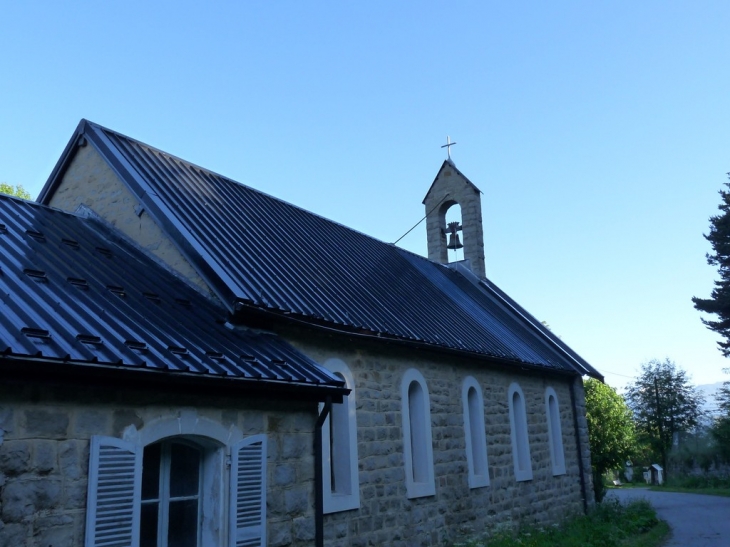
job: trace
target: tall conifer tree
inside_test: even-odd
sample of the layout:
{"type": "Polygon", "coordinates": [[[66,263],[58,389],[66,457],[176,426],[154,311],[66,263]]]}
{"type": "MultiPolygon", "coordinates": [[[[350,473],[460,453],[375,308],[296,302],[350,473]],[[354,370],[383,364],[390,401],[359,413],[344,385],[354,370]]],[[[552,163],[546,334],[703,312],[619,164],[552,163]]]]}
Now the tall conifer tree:
{"type": "MultiPolygon", "coordinates": [[[[710,217],[710,232],[704,236],[711,244],[714,252],[706,255],[708,264],[717,266],[720,279],[714,282],[715,286],[709,299],[693,297],[693,302],[696,309],[703,312],[717,315],[717,320],[710,320],[702,319],[703,323],[710,329],[720,334],[725,339],[717,343],[724,357],[730,357],[730,192],[721,189],[720,193],[722,200],[719,206],[721,214],[710,217]]],[[[726,187],[730,188],[730,183],[726,183],[726,187]]]]}

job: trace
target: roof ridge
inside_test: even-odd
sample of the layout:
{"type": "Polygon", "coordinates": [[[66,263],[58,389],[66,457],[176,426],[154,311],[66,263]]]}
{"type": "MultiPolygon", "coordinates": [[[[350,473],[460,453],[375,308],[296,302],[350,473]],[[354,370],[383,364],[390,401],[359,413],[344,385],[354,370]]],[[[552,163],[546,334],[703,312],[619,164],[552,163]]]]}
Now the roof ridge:
{"type": "MultiPolygon", "coordinates": [[[[347,230],[383,244],[395,246],[400,249],[406,250],[394,243],[382,240],[357,229],[295,204],[264,191],[202,166],[139,140],[110,129],[90,121],[86,120],[89,125],[97,128],[107,133],[110,133],[118,137],[132,142],[151,151],[191,167],[199,170],[204,173],[217,177],[236,186],[242,187],[255,193],[323,220],[327,222],[341,227],[347,230]]],[[[418,256],[426,260],[431,260],[426,257],[416,254],[418,256]]]]}

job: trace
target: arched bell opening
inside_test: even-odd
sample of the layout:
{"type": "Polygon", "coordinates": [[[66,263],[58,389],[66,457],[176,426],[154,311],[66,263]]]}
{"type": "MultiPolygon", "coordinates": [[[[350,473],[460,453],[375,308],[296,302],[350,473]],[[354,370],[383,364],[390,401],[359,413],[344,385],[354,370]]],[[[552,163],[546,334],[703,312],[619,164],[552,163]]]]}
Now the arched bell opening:
{"type": "Polygon", "coordinates": [[[441,210],[440,219],[444,237],[444,243],[446,251],[448,263],[464,260],[463,241],[462,209],[458,202],[451,200],[442,204],[441,210]]]}

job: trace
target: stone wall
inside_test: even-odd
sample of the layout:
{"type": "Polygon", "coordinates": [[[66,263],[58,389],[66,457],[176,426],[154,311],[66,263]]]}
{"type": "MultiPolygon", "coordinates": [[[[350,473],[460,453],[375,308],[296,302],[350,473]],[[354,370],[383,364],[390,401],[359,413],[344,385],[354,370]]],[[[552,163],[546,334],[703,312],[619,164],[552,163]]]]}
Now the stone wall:
{"type": "MultiPolygon", "coordinates": [[[[360,493],[360,509],[325,515],[325,537],[328,546],[436,546],[467,536],[474,536],[499,526],[552,523],[584,510],[569,382],[566,377],[526,372],[512,372],[450,357],[433,358],[416,351],[407,352],[390,347],[386,353],[374,346],[355,342],[349,346],[289,333],[289,341],[322,364],[331,357],[344,361],[352,372],[356,386],[360,493]],[[402,429],[400,383],[404,372],[412,366],[426,378],[430,397],[436,496],[411,499],[406,498],[402,429]],[[484,396],[490,486],[469,489],[461,392],[463,379],[470,374],[480,383],[484,396]],[[525,394],[533,481],[517,482],[514,474],[507,391],[511,382],[518,382],[525,394]],[[567,474],[553,477],[549,449],[545,391],[550,385],[558,396],[567,474]]],[[[581,450],[586,482],[590,480],[590,460],[585,417],[580,415],[581,450]]],[[[583,406],[582,384],[578,378],[575,397],[580,413],[583,406]]],[[[586,483],[586,492],[592,493],[590,481],[586,483]]]]}
{"type": "Polygon", "coordinates": [[[82,547],[84,542],[90,437],[94,434],[121,437],[130,430],[144,431],[145,425],[167,418],[179,418],[209,420],[227,429],[240,431],[243,437],[265,432],[268,440],[267,499],[268,546],[311,546],[314,537],[313,450],[313,433],[317,405],[289,402],[285,405],[229,398],[201,396],[177,396],[153,393],[71,387],[46,388],[6,384],[0,387],[0,546],[82,547]]]}
{"type": "Polygon", "coordinates": [[[95,148],[89,143],[82,147],[77,147],[75,156],[68,167],[58,187],[49,202],[50,206],[73,213],[83,204],[110,224],[134,241],[159,262],[210,297],[215,297],[206,283],[167,235],[163,231],[147,211],[139,208],[139,202],[95,148]]]}
{"type": "MultiPolygon", "coordinates": [[[[556,522],[569,514],[582,512],[582,497],[569,384],[565,378],[524,372],[514,373],[469,362],[388,348],[388,353],[367,344],[346,344],[313,338],[310,332],[305,339],[292,334],[290,340],[321,363],[332,357],[343,360],[352,371],[356,385],[358,434],[360,509],[325,515],[325,536],[328,547],[349,545],[434,546],[506,525],[556,522]],[[406,498],[400,389],[402,375],[410,366],[418,369],[426,379],[431,407],[436,495],[413,499],[406,498]],[[474,489],[468,488],[461,387],[467,374],[477,379],[484,395],[490,486],[474,489]],[[526,399],[533,481],[517,482],[514,476],[507,394],[509,384],[517,381],[526,399]],[[553,387],[559,400],[567,474],[552,476],[545,408],[545,388],[553,387]]],[[[266,432],[268,440],[268,545],[274,547],[312,545],[314,536],[313,451],[314,406],[294,403],[280,405],[237,399],[163,395],[151,393],[62,387],[49,388],[5,385],[0,390],[0,545],[70,547],[83,545],[90,437],[95,434],[122,437],[132,427],[138,431],[161,417],[193,416],[211,420],[226,428],[237,428],[245,436],[266,432]]],[[[578,383],[576,392],[584,469],[590,469],[582,386],[578,383]]],[[[586,492],[591,493],[590,473],[586,473],[586,492]]]]}

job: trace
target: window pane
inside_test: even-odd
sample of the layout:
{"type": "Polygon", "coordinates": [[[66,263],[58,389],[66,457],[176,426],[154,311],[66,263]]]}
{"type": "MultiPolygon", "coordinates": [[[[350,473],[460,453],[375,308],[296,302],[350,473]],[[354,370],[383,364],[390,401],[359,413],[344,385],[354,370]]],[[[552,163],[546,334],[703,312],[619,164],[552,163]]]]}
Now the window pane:
{"type": "Polygon", "coordinates": [[[196,500],[170,501],[169,510],[168,547],[197,547],[197,540],[198,501],[196,500]]]}
{"type": "Polygon", "coordinates": [[[513,393],[513,409],[515,424],[515,437],[517,446],[518,468],[521,472],[528,469],[528,460],[529,456],[527,442],[526,419],[524,404],[518,392],[513,393]]]}
{"type": "Polygon", "coordinates": [[[330,434],[332,457],[331,461],[332,479],[332,491],[341,494],[351,494],[350,452],[349,409],[347,396],[343,396],[343,404],[333,404],[330,416],[331,431],[330,434]]]}
{"type": "Polygon", "coordinates": [[[481,400],[475,388],[471,387],[468,391],[468,399],[469,421],[471,440],[472,458],[475,475],[487,475],[488,473],[486,458],[486,441],[482,417],[483,415],[483,406],[480,404],[481,400]]]}
{"type": "Polygon", "coordinates": [[[171,460],[170,473],[170,496],[175,497],[197,495],[199,486],[200,458],[200,451],[186,444],[172,443],[170,449],[171,460]]]}
{"type": "Polygon", "coordinates": [[[427,482],[428,478],[426,427],[425,398],[423,390],[421,386],[418,382],[414,381],[410,384],[408,392],[409,404],[409,413],[411,440],[411,453],[413,482],[427,482]]]}
{"type": "Polygon", "coordinates": [[[141,507],[140,541],[140,547],[157,547],[158,521],[158,502],[153,502],[151,503],[143,503],[141,507]]]}
{"type": "Polygon", "coordinates": [[[158,499],[159,493],[160,456],[161,452],[161,444],[154,444],[144,448],[143,461],[142,488],[142,499],[158,499]]]}

